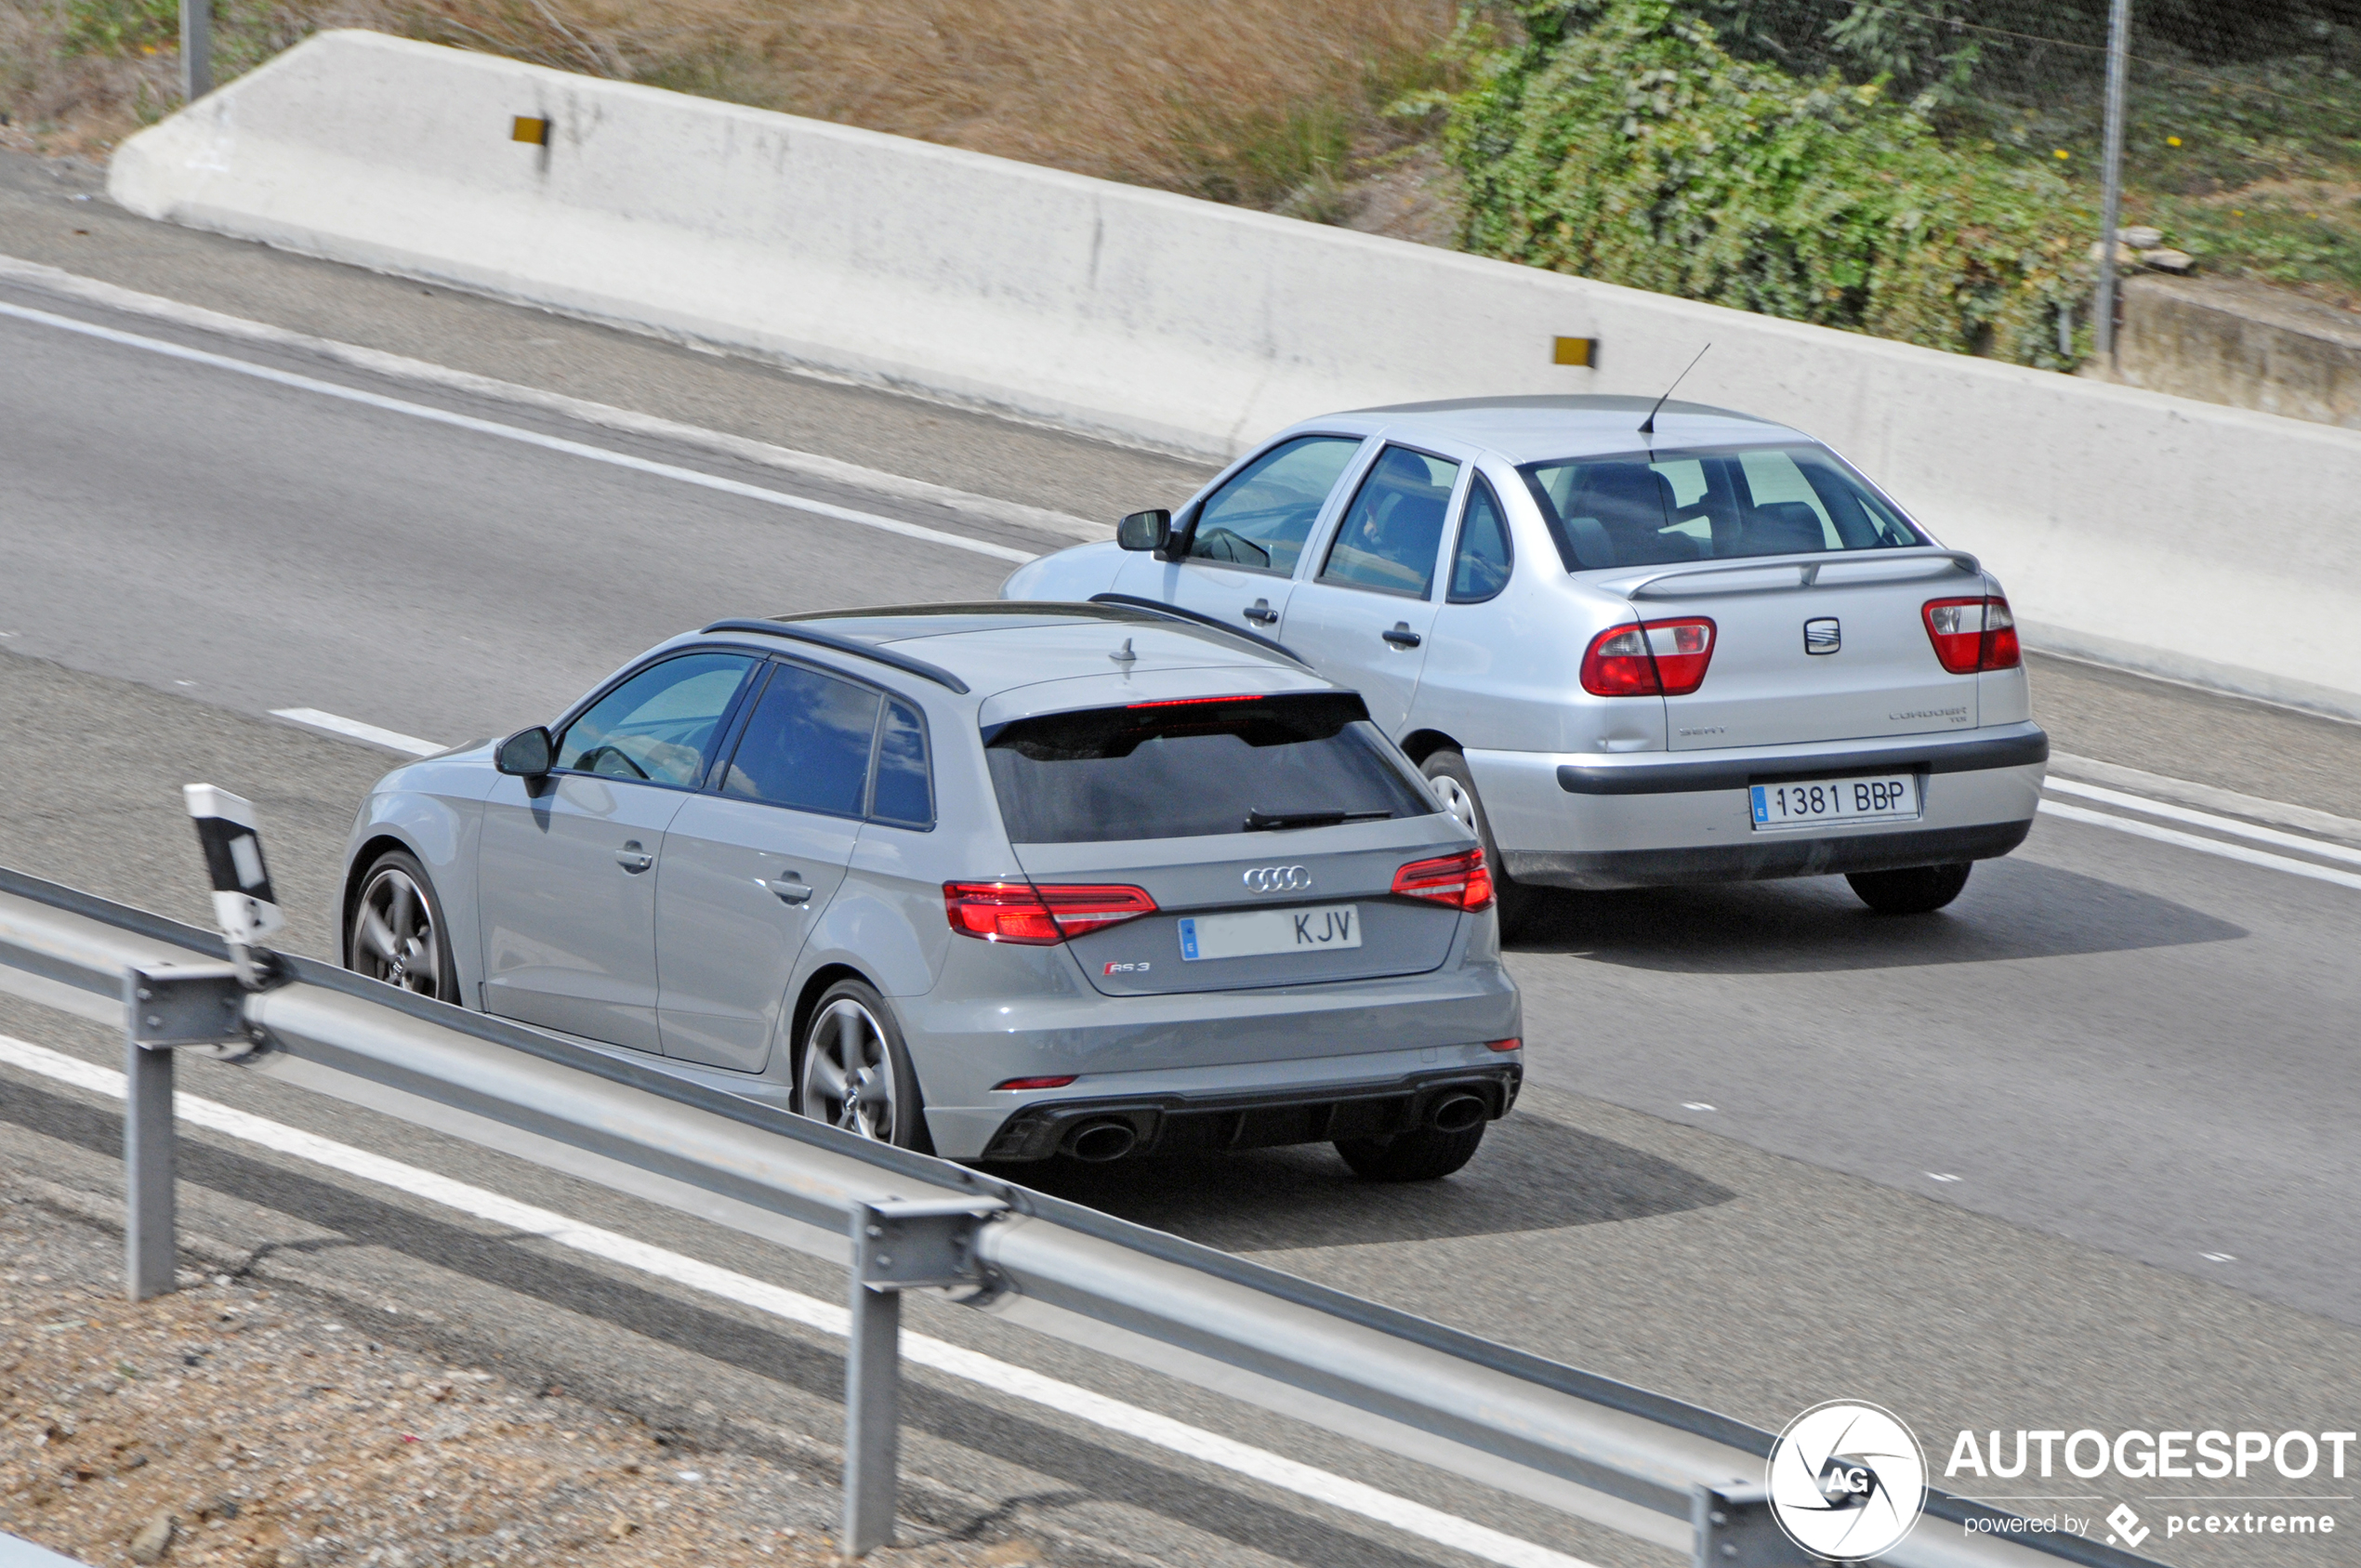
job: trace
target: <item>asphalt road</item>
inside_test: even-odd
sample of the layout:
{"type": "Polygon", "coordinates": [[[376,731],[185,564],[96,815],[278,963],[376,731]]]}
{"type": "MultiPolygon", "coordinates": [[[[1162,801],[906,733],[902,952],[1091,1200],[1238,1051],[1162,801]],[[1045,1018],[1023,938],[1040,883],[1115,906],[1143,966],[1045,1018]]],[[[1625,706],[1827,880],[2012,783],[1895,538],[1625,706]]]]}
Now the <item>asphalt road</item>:
{"type": "MultiPolygon", "coordinates": [[[[1055,1179],[1107,1207],[1774,1426],[1818,1397],[1880,1396],[1929,1427],[2351,1425],[2361,1362],[2361,1258],[2350,1208],[2361,1183],[2361,1097],[2350,1070],[2361,890],[2049,816],[2018,855],[1982,867],[1957,905],[1927,920],[1877,921],[1830,881],[1564,900],[1510,960],[1526,993],[1533,1097],[1463,1179],[1418,1193],[1357,1189],[1323,1152],[1280,1152],[1218,1167],[1114,1169],[1055,1179]]],[[[0,320],[0,692],[15,783],[0,819],[8,863],[199,917],[194,860],[169,791],[195,771],[257,797],[282,834],[275,863],[317,950],[343,826],[366,779],[391,757],[255,717],[300,706],[449,742],[535,721],[652,640],[717,614],[990,595],[1007,561],[18,318],[0,320]]],[[[2068,750],[2349,814],[2361,731],[2157,684],[2044,663],[2036,703],[2068,750]]],[[[776,472],[274,352],[12,286],[0,301],[778,493],[795,490],[776,472]]],[[[1128,486],[1142,505],[1172,500],[1193,469],[930,406],[891,416],[942,421],[981,454],[1003,437],[1040,465],[1034,488],[981,457],[924,477],[1055,507],[1128,486]]],[[[806,496],[1023,551],[1062,541],[841,485],[806,496]]],[[[584,364],[640,365],[656,347],[558,323],[584,364]]],[[[433,1157],[476,1180],[555,1183],[456,1145],[433,1157]]],[[[20,1012],[1,1026],[103,1055],[103,1038],[20,1012]]],[[[489,305],[462,301],[443,326],[457,362],[489,305]]],[[[808,406],[880,398],[770,376],[808,406]]],[[[279,1095],[270,1113],[356,1130],[356,1123],[279,1095]]],[[[990,1453],[988,1435],[944,1417],[945,1439],[990,1453]]],[[[838,455],[886,466],[894,455],[850,438],[838,455]]],[[[12,1118],[37,1126],[47,1113],[13,1086],[12,1118]]],[[[1329,1561],[1334,1548],[1308,1538],[1276,1556],[1329,1561]]],[[[1227,1504],[1173,1503],[1199,1529],[1227,1504]]]]}

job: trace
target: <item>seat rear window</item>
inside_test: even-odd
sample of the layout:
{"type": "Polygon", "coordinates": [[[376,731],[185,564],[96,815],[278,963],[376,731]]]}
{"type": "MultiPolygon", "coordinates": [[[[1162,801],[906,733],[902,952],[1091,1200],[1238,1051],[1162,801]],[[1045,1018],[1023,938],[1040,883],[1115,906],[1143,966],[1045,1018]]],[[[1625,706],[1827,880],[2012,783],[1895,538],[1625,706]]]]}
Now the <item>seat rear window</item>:
{"type": "Polygon", "coordinates": [[[1431,814],[1438,808],[1367,717],[1360,698],[1348,692],[1155,704],[1047,716],[1005,725],[987,739],[986,754],[1005,824],[1013,843],[1077,843],[1233,834],[1277,820],[1330,819],[1373,820],[1431,814]]]}
{"type": "Polygon", "coordinates": [[[1530,464],[1519,469],[1541,511],[1569,572],[1706,560],[1902,547],[1929,542],[1906,520],[1825,450],[1809,445],[1629,454],[1530,464]]]}

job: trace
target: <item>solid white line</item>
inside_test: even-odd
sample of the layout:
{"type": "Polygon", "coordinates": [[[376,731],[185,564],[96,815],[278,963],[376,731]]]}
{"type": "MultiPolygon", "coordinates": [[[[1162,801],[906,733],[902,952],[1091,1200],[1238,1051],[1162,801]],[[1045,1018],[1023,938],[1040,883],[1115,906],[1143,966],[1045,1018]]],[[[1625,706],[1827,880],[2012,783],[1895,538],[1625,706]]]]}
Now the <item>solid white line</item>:
{"type": "MultiPolygon", "coordinates": [[[[993,1390],[1054,1409],[1141,1442],[1194,1458],[1509,1568],[1594,1568],[1578,1559],[1340,1476],[933,1337],[904,1332],[901,1351],[906,1359],[993,1390]]],[[[849,1327],[846,1309],[434,1173],[186,1093],[176,1095],[176,1113],[183,1121],[442,1205],[513,1232],[526,1233],[839,1337],[849,1327]]],[[[125,1098],[124,1074],[13,1037],[0,1035],[0,1061],[105,1097],[125,1098]]]]}
{"type": "Polygon", "coordinates": [[[389,397],[1,301],[0,314],[298,389],[761,502],[1019,563],[1037,559],[1034,554],[951,533],[785,494],[562,438],[389,397]]]}
{"type": "Polygon", "coordinates": [[[418,757],[431,756],[449,749],[445,745],[316,709],[299,707],[270,711],[272,715],[291,721],[418,757]]]}
{"type": "Polygon", "coordinates": [[[2123,817],[2094,811],[2045,799],[2039,803],[2039,811],[2070,821],[2091,824],[2248,863],[2361,890],[2361,876],[2123,817]]]}
{"type": "Polygon", "coordinates": [[[2063,775],[2087,783],[2117,788],[2140,797],[2236,816],[2349,844],[2361,845],[2361,820],[2069,754],[2052,749],[2048,769],[2051,779],[2063,775]]]}
{"type": "Polygon", "coordinates": [[[2046,788],[2153,815],[2361,866],[2361,850],[2184,807],[2154,800],[2142,796],[2052,776],[2044,781],[2046,788]]]}
{"type": "MultiPolygon", "coordinates": [[[[380,376],[555,413],[597,427],[692,445],[820,482],[851,485],[875,494],[941,507],[973,517],[1088,542],[1112,538],[1113,526],[1058,511],[975,494],[832,458],[332,339],[323,338],[104,283],[48,266],[0,254],[0,280],[207,333],[317,356],[380,376]]],[[[862,384],[799,366],[796,374],[849,385],[862,384]]]]}

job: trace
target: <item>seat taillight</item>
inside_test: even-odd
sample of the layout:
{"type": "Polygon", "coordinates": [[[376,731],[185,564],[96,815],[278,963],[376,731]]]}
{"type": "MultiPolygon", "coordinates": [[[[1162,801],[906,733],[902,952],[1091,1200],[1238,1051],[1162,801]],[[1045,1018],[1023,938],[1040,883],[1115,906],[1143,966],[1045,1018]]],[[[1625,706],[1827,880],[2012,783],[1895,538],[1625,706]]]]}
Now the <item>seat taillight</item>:
{"type": "Polygon", "coordinates": [[[1711,660],[1716,636],[1715,622],[1702,616],[1640,623],[1610,629],[1596,636],[1584,654],[1579,672],[1582,687],[1591,694],[1603,696],[1687,695],[1700,688],[1711,660]]]}
{"type": "Polygon", "coordinates": [[[2004,597],[1988,596],[1941,600],[1926,602],[1921,613],[1936,656],[1947,673],[1962,674],[2017,667],[2021,663],[2021,648],[2011,612],[2004,597]]]}
{"type": "Polygon", "coordinates": [[[1000,882],[956,882],[943,884],[946,916],[953,931],[983,940],[1025,945],[1054,945],[1074,937],[1155,912],[1158,907],[1144,889],[1130,886],[1040,885],[1008,881],[1000,882]]]}
{"type": "Polygon", "coordinates": [[[1493,904],[1495,894],[1493,880],[1481,848],[1405,864],[1397,871],[1391,889],[1392,894],[1433,902],[1470,912],[1478,912],[1493,904]]]}

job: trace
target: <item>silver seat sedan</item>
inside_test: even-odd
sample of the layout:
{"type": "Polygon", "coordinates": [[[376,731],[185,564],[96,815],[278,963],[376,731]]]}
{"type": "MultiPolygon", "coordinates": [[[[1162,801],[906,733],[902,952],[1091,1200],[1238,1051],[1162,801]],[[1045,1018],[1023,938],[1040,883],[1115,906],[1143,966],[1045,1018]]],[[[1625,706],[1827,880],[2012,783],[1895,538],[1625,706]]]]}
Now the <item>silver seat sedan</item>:
{"type": "Polygon", "coordinates": [[[1137,1153],[1329,1141],[1365,1177],[1429,1179],[1461,1166],[1521,1087],[1521,1003],[1501,962],[1484,853],[1352,694],[1252,638],[1140,608],[987,603],[719,622],[650,650],[547,725],[394,770],[368,796],[348,844],[343,927],[347,965],[383,981],[609,1048],[648,1053],[679,1074],[830,1121],[854,1133],[963,1160],[1115,1159],[1137,1153]]]}
{"type": "Polygon", "coordinates": [[[1375,722],[1399,743],[1493,858],[1504,926],[1513,931],[1543,887],[1602,889],[1840,874],[1879,912],[1926,913],[1956,898],[1976,860],[2007,854],[2030,830],[2047,759],[2004,591],[1972,556],[1946,548],[1856,470],[1800,431],[1724,409],[1614,397],[1517,397],[1393,406],[1321,417],[1286,430],[1227,469],[1180,509],[1128,516],[1115,542],[1073,547],[1020,568],[1001,590],[1008,597],[1161,604],[1273,637],[1365,699],[1375,722]]]}

